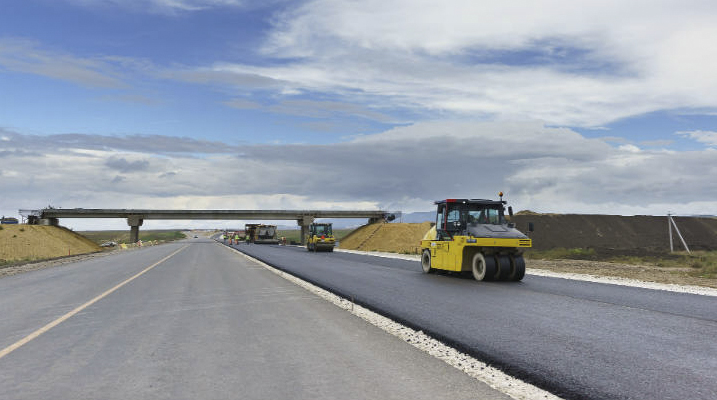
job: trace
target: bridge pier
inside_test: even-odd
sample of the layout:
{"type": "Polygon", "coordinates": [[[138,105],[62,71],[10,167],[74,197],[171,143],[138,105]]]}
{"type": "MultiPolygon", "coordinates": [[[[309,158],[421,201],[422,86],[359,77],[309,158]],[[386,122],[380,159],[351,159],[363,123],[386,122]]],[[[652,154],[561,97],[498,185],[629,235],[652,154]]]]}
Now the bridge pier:
{"type": "Polygon", "coordinates": [[[130,242],[135,243],[139,241],[139,228],[143,223],[143,216],[134,215],[128,217],[127,220],[128,226],[130,226],[130,242]]]}
{"type": "MultiPolygon", "coordinates": [[[[58,226],[59,224],[59,220],[58,218],[51,217],[49,218],[45,218],[37,219],[34,223],[40,225],[53,226],[58,226]]],[[[30,224],[32,223],[27,222],[30,224]]]]}
{"type": "Polygon", "coordinates": [[[301,246],[306,245],[306,242],[308,234],[308,228],[310,224],[314,222],[314,217],[310,216],[302,216],[301,218],[296,221],[300,225],[301,229],[301,246]]]}

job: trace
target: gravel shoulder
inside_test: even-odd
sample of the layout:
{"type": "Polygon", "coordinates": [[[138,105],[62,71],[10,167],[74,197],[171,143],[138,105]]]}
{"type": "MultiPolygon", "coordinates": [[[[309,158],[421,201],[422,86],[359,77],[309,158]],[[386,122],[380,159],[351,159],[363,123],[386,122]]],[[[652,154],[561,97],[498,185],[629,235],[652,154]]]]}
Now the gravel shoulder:
{"type": "Polygon", "coordinates": [[[45,260],[28,262],[22,262],[0,266],[0,278],[37,270],[68,264],[90,259],[109,256],[109,255],[118,253],[120,251],[128,251],[116,249],[116,250],[98,252],[73,256],[69,256],[45,260]]]}

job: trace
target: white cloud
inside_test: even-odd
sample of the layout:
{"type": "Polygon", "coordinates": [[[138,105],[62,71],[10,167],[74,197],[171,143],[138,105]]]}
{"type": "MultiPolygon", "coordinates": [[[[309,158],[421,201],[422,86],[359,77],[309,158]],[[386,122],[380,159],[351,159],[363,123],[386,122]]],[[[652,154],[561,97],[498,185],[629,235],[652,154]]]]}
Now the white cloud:
{"type": "Polygon", "coordinates": [[[318,92],[342,96],[346,101],[384,107],[395,107],[437,114],[448,112],[453,116],[478,116],[495,120],[536,119],[559,125],[599,126],[621,118],[665,109],[684,108],[717,109],[717,75],[712,73],[717,62],[717,51],[706,38],[717,36],[717,5],[710,1],[675,2],[671,1],[586,1],[504,2],[391,0],[341,1],[313,0],[276,15],[274,27],[263,49],[265,55],[287,61],[269,66],[216,63],[211,67],[217,75],[264,77],[280,95],[318,92]]]}
{"type": "Polygon", "coordinates": [[[630,144],[626,144],[618,147],[618,149],[626,152],[637,153],[641,152],[640,148],[634,145],[630,144]]]}
{"type": "MultiPolygon", "coordinates": [[[[45,49],[30,41],[0,39],[0,65],[7,69],[67,80],[91,87],[121,87],[129,75],[136,74],[208,85],[246,100],[229,100],[224,103],[237,108],[250,108],[259,97],[257,104],[275,104],[276,112],[296,113],[297,107],[286,105],[311,98],[317,105],[322,102],[350,105],[355,108],[332,111],[388,123],[405,120],[406,111],[415,119],[462,118],[504,121],[537,119],[552,125],[598,127],[622,118],[668,109],[697,109],[706,115],[717,109],[717,48],[706,38],[717,37],[717,2],[702,0],[675,1],[562,0],[497,2],[466,0],[431,1],[427,0],[370,0],[356,1],[312,0],[300,3],[279,1],[259,4],[236,0],[167,0],[105,1],[70,0],[87,6],[110,5],[143,11],[147,8],[180,11],[227,7],[249,8],[279,6],[260,52],[266,57],[253,65],[209,59],[205,65],[163,67],[144,60],[116,56],[80,57],[45,49]]],[[[126,95],[125,100],[147,102],[148,98],[126,95]]],[[[315,112],[319,108],[298,107],[315,112]]]]}
{"type": "MultiPolygon", "coordinates": [[[[270,209],[340,208],[383,209],[409,211],[431,211],[433,200],[451,197],[494,198],[501,189],[516,210],[529,209],[542,212],[628,214],[663,214],[667,211],[712,215],[717,204],[717,186],[712,177],[717,175],[717,151],[659,151],[612,146],[602,140],[588,139],[569,129],[548,127],[536,122],[487,122],[433,121],[389,130],[379,134],[357,137],[347,142],[327,145],[290,144],[276,145],[245,145],[237,153],[233,147],[215,143],[223,152],[202,153],[200,157],[171,153],[157,153],[153,144],[162,140],[156,137],[136,137],[134,150],[126,149],[121,138],[112,138],[103,149],[76,148],[82,141],[59,141],[47,136],[53,147],[41,148],[42,155],[10,152],[0,158],[0,171],[16,171],[18,175],[3,174],[3,206],[15,208],[43,207],[49,204],[58,207],[270,209]]],[[[23,135],[3,131],[11,148],[26,141],[23,135]]]]}
{"type": "Polygon", "coordinates": [[[680,131],[676,133],[679,135],[684,136],[705,144],[712,146],[717,146],[717,132],[711,131],[707,131],[697,130],[695,131],[680,131]]]}
{"type": "Polygon", "coordinates": [[[23,39],[0,38],[0,67],[16,72],[34,74],[61,80],[69,81],[90,87],[105,88],[120,88],[125,86],[118,69],[104,58],[85,58],[41,48],[38,44],[32,41],[23,39]]]}

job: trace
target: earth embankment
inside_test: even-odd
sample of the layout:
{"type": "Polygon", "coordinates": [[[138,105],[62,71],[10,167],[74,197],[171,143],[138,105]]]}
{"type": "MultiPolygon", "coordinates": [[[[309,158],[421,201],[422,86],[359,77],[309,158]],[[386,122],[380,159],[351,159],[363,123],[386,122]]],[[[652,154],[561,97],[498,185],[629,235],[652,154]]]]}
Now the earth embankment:
{"type": "MultiPolygon", "coordinates": [[[[547,250],[557,248],[592,248],[599,252],[618,253],[628,255],[644,255],[664,253],[670,251],[668,220],[666,216],[632,216],[565,214],[531,214],[527,215],[514,215],[513,220],[520,231],[527,232],[528,223],[533,222],[536,230],[530,234],[535,250],[547,250]]],[[[717,218],[705,217],[672,217],[690,250],[717,250],[717,218]]],[[[673,242],[675,250],[684,250],[681,242],[673,227],[673,242]]]]}
{"type": "Polygon", "coordinates": [[[431,226],[431,222],[417,223],[386,223],[381,222],[363,226],[357,229],[340,241],[339,247],[344,249],[370,251],[380,251],[402,253],[417,253],[420,248],[420,241],[431,226]]]}
{"type": "MultiPolygon", "coordinates": [[[[670,243],[667,216],[637,216],[558,214],[528,214],[514,216],[513,221],[518,229],[528,233],[528,223],[533,222],[535,229],[530,235],[534,250],[547,250],[559,248],[572,249],[576,248],[593,249],[600,253],[612,255],[642,255],[663,254],[670,251],[670,243]]],[[[340,248],[357,250],[402,252],[415,252],[423,236],[430,228],[430,222],[418,223],[379,223],[362,226],[341,241],[340,248]]],[[[717,218],[705,217],[672,217],[690,250],[717,250],[717,218]]],[[[681,241],[673,227],[673,245],[675,250],[684,250],[681,241]]]]}
{"type": "Polygon", "coordinates": [[[0,265],[22,261],[31,261],[96,252],[102,250],[99,246],[90,240],[72,231],[62,227],[17,224],[19,225],[1,225],[0,236],[0,265]]]}

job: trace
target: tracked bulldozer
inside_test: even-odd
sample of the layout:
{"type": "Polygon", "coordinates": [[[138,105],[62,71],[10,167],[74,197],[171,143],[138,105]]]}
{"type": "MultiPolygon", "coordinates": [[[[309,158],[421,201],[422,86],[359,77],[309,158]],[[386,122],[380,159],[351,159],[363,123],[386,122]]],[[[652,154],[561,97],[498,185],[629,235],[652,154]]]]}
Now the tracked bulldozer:
{"type": "MultiPolygon", "coordinates": [[[[490,280],[521,281],[525,274],[524,249],[531,247],[532,243],[530,238],[515,228],[514,224],[506,220],[505,212],[506,201],[502,201],[502,191],[499,200],[473,199],[448,199],[434,202],[437,206],[436,225],[425,236],[421,242],[422,253],[421,262],[424,273],[431,273],[437,270],[460,272],[472,272],[474,278],[479,281],[490,280]]],[[[509,216],[512,217],[512,207],[508,207],[509,216]]],[[[533,229],[531,224],[529,231],[533,229]]]]}

